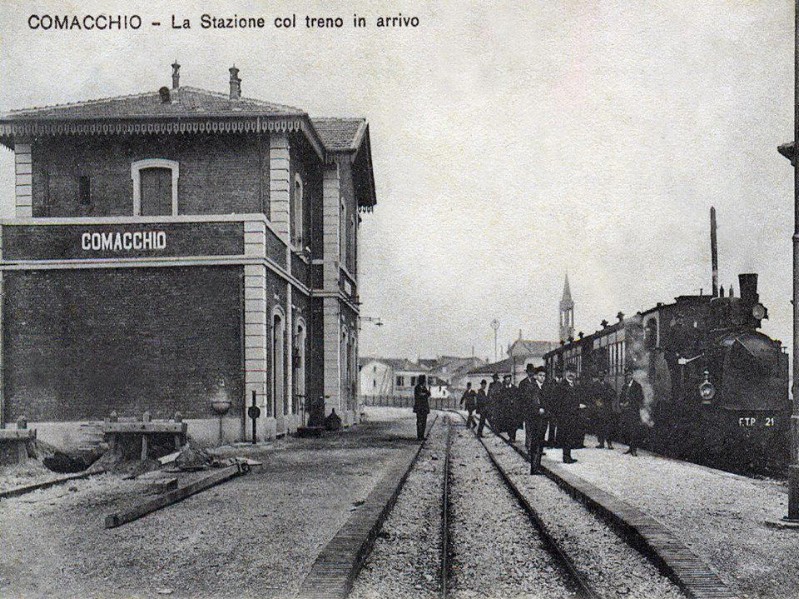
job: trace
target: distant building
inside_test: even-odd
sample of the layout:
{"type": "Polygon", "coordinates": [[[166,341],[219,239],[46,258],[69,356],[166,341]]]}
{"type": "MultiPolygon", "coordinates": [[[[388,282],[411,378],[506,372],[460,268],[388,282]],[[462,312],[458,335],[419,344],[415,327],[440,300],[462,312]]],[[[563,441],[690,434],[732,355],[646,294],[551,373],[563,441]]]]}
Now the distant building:
{"type": "Polygon", "coordinates": [[[468,371],[464,378],[464,389],[466,383],[471,382],[474,389],[479,388],[480,380],[485,380],[490,384],[494,373],[498,374],[501,380],[504,375],[512,375],[514,366],[512,357],[497,362],[485,364],[474,368],[468,371]]]}
{"type": "Polygon", "coordinates": [[[508,349],[508,355],[512,362],[512,370],[514,377],[514,382],[517,383],[524,378],[527,365],[532,364],[535,366],[543,366],[544,362],[543,356],[550,351],[557,348],[559,344],[557,342],[549,341],[527,340],[521,338],[521,330],[520,336],[508,349]]]}
{"type": "Polygon", "coordinates": [[[365,396],[380,396],[407,397],[413,395],[413,389],[417,383],[420,375],[428,373],[426,368],[407,359],[379,358],[370,358],[363,361],[360,370],[360,384],[361,394],[365,396]]]}
{"type": "Polygon", "coordinates": [[[382,396],[405,397],[412,396],[414,387],[418,381],[418,377],[423,374],[427,376],[427,383],[433,398],[447,398],[457,391],[465,389],[468,371],[484,363],[480,358],[470,357],[443,356],[436,358],[420,358],[415,362],[405,359],[371,357],[362,359],[360,363],[360,389],[363,396],[382,396]]]}

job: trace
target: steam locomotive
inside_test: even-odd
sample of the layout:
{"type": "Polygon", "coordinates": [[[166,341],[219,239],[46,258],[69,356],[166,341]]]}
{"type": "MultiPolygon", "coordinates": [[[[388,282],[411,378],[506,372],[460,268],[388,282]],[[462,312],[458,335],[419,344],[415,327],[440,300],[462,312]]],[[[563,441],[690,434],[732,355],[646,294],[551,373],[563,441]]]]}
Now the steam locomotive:
{"type": "Polygon", "coordinates": [[[789,460],[790,406],[788,395],[788,357],[781,345],[758,330],[768,311],[759,301],[756,274],[740,274],[740,297],[734,297],[731,289],[728,295],[690,295],[678,296],[672,304],[662,304],[626,319],[621,312],[613,325],[603,321],[601,330],[568,342],[544,356],[549,376],[568,365],[573,366],[584,380],[596,372],[607,372],[617,393],[623,383],[625,370],[630,369],[644,390],[645,402],[640,416],[649,429],[647,446],[663,454],[736,472],[779,472],[789,460]]]}

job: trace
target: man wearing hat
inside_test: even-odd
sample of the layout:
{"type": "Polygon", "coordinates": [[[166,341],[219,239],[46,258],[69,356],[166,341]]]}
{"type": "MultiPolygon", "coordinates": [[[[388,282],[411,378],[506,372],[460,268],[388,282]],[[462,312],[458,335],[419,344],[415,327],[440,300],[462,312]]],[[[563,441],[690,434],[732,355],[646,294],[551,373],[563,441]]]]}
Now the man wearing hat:
{"type": "Polygon", "coordinates": [[[578,461],[571,456],[571,451],[579,444],[582,431],[582,426],[580,420],[581,394],[576,382],[576,369],[571,365],[566,367],[562,387],[562,393],[560,411],[558,422],[559,429],[558,436],[560,443],[563,448],[563,463],[569,464],[578,461]]]}
{"type": "Polygon", "coordinates": [[[615,418],[614,405],[617,401],[615,390],[609,383],[608,372],[599,372],[596,377],[596,381],[593,387],[594,417],[594,426],[598,441],[597,448],[603,448],[607,442],[607,449],[613,449],[612,438],[615,418]]]}
{"type": "Polygon", "coordinates": [[[640,413],[644,403],[644,397],[642,385],[636,381],[633,376],[633,371],[631,367],[627,367],[625,371],[625,382],[619,395],[619,402],[622,413],[622,419],[628,438],[629,448],[625,453],[633,456],[637,456],[637,448],[640,443],[644,433],[643,425],[641,420],[640,413]]]}
{"type": "Polygon", "coordinates": [[[545,447],[555,448],[560,446],[558,431],[558,422],[564,389],[563,384],[563,372],[557,367],[554,372],[554,380],[546,381],[544,386],[543,405],[548,416],[548,429],[545,443],[545,447]]]}
{"type": "Polygon", "coordinates": [[[488,398],[488,419],[494,427],[494,422],[498,414],[499,394],[500,396],[503,387],[498,373],[495,372],[492,376],[492,381],[488,386],[487,396],[488,398]]]}
{"type": "Polygon", "coordinates": [[[542,401],[544,383],[545,379],[545,369],[528,364],[526,368],[527,377],[519,383],[519,394],[522,401],[525,432],[525,445],[530,457],[531,467],[530,474],[536,474],[539,470],[542,452],[543,430],[544,422],[543,417],[545,412],[542,401]]]}
{"type": "Polygon", "coordinates": [[[477,430],[477,436],[482,438],[482,434],[485,424],[487,416],[488,418],[489,407],[488,396],[486,392],[487,381],[484,378],[480,383],[480,387],[477,392],[477,412],[480,416],[479,424],[477,430]]]}
{"type": "Polygon", "coordinates": [[[426,429],[427,420],[430,409],[429,401],[431,393],[426,384],[426,375],[420,375],[418,378],[418,383],[414,388],[414,401],[413,412],[416,413],[417,421],[417,440],[424,440],[424,436],[426,429]]]}

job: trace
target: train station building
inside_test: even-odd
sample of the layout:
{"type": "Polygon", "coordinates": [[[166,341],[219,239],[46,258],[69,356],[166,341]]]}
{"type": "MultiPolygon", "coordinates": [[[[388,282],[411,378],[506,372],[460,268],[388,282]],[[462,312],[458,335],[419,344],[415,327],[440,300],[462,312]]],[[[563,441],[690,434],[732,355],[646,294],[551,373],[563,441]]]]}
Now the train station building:
{"type": "Polygon", "coordinates": [[[0,425],[24,416],[46,442],[69,447],[81,422],[101,420],[112,412],[127,418],[149,411],[153,419],[169,419],[179,412],[194,437],[214,437],[219,425],[213,403],[231,402],[223,421],[225,440],[250,439],[251,431],[245,411],[254,399],[262,411],[257,438],[288,434],[308,420],[336,412],[347,426],[358,419],[358,229],[362,213],[371,211],[376,203],[368,123],[365,119],[311,118],[303,110],[243,97],[237,68],[231,68],[227,94],[180,85],[180,65],[172,64],[172,84],[136,95],[13,111],[0,116],[0,142],[15,155],[15,217],[0,223],[0,283],[2,293],[0,365],[0,425]]]}

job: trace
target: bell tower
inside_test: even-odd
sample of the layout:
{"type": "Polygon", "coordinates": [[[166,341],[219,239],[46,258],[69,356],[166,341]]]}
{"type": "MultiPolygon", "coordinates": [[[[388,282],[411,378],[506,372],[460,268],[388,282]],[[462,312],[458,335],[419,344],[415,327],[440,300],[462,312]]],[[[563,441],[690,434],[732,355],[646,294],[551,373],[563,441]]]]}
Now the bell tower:
{"type": "Polygon", "coordinates": [[[559,338],[561,342],[568,342],[569,338],[574,336],[574,303],[571,296],[568,275],[566,273],[563,294],[560,302],[559,325],[559,338]]]}

